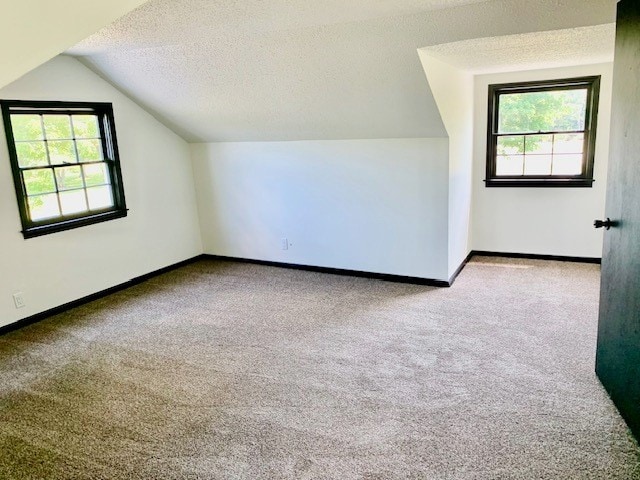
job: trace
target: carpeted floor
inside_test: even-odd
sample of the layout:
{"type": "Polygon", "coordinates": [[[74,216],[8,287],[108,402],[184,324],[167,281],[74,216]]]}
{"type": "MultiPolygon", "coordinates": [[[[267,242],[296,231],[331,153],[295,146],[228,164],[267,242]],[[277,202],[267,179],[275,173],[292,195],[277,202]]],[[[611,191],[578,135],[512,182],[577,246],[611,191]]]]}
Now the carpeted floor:
{"type": "Polygon", "coordinates": [[[599,269],[595,265],[475,257],[449,290],[219,261],[200,261],[83,307],[0,337],[0,478],[197,479],[640,479],[640,451],[594,374],[599,269]]]}

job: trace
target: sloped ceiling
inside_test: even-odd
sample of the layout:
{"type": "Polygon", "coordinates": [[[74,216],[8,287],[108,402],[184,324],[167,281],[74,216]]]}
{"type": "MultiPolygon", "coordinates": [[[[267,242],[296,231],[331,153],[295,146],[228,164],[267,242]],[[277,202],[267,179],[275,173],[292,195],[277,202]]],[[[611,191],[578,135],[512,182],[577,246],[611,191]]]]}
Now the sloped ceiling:
{"type": "Polygon", "coordinates": [[[302,0],[153,0],[68,51],[131,96],[189,141],[242,141],[377,138],[437,137],[446,134],[418,56],[417,48],[477,38],[570,28],[614,22],[616,0],[434,0],[327,0],[319,3],[302,0]]]}
{"type": "Polygon", "coordinates": [[[89,2],[85,0],[0,0],[0,88],[15,80],[20,76],[52,58],[121,16],[142,4],[145,0],[113,0],[98,2],[89,2]]]}

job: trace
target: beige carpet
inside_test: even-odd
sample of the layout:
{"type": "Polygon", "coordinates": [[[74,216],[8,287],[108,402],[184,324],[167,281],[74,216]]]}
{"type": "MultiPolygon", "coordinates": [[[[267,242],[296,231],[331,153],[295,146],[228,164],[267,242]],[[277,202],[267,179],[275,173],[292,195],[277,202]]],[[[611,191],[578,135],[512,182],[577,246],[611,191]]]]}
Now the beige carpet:
{"type": "Polygon", "coordinates": [[[43,322],[0,337],[0,479],[60,478],[157,479],[640,479],[640,451],[593,373],[599,275],[598,266],[555,262],[523,261],[476,257],[449,290],[219,261],[201,261],[43,322]]]}

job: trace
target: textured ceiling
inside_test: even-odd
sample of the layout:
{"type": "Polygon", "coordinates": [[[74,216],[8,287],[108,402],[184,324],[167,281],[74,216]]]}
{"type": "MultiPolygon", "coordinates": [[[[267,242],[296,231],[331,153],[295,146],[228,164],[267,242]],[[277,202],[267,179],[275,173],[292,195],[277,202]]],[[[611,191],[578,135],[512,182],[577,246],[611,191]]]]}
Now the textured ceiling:
{"type": "Polygon", "coordinates": [[[142,4],[145,0],[110,0],[106,2],[89,2],[83,0],[0,0],[0,89],[26,73],[59,54],[77,42],[142,4]]]}
{"type": "Polygon", "coordinates": [[[318,3],[301,0],[183,0],[179,2],[172,0],[151,0],[144,6],[71,49],[74,54],[86,55],[119,48],[131,48],[135,49],[171,45],[206,42],[210,39],[237,38],[241,36],[279,32],[286,35],[288,31],[395,16],[414,14],[436,9],[483,2],[488,0],[382,0],[366,1],[324,0],[318,3]]]}
{"type": "Polygon", "coordinates": [[[422,50],[455,66],[476,74],[535,69],[596,63],[612,62],[614,58],[615,36],[615,23],[551,31],[483,38],[443,44],[427,47],[422,50]]]}
{"type": "Polygon", "coordinates": [[[492,0],[488,1],[450,0],[327,0],[319,3],[306,0],[153,0],[70,50],[69,54],[83,57],[84,62],[121,89],[190,141],[236,141],[423,137],[446,135],[417,53],[417,48],[478,38],[611,23],[615,18],[615,0],[588,0],[589,8],[585,8],[585,0],[492,0]]]}

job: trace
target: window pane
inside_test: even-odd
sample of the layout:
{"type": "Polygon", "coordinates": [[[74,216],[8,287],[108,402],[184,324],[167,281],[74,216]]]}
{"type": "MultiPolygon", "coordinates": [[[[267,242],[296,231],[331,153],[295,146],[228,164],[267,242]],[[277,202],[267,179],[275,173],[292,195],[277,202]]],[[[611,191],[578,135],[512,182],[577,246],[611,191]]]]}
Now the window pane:
{"type": "Polygon", "coordinates": [[[101,186],[99,187],[94,187],[86,189],[89,202],[89,209],[94,210],[108,208],[114,206],[112,195],[111,188],[110,186],[101,186]]]}
{"type": "Polygon", "coordinates": [[[99,161],[103,159],[101,141],[99,140],[79,140],[76,142],[79,161],[84,162],[99,161]]]}
{"type": "Polygon", "coordinates": [[[525,175],[551,175],[552,169],[552,155],[525,155],[525,167],[524,171],[525,175]]]}
{"type": "Polygon", "coordinates": [[[100,164],[84,165],[83,167],[85,179],[85,184],[88,186],[92,186],[108,184],[110,183],[108,171],[107,167],[104,163],[100,164]]]}
{"type": "Polygon", "coordinates": [[[27,115],[13,114],[11,117],[11,122],[14,138],[15,141],[32,140],[39,140],[43,139],[42,125],[39,115],[27,115]]]}
{"type": "Polygon", "coordinates": [[[56,190],[53,173],[51,169],[41,169],[37,170],[29,170],[23,172],[23,176],[27,193],[29,195],[34,195],[46,193],[56,192],[56,190]]]}
{"type": "Polygon", "coordinates": [[[524,136],[510,136],[498,137],[497,142],[497,155],[503,155],[524,154],[524,136]]]}
{"type": "Polygon", "coordinates": [[[82,175],[80,166],[73,167],[68,167],[56,168],[56,177],[59,191],[73,189],[82,188],[83,186],[82,175]]]}
{"type": "Polygon", "coordinates": [[[74,145],[74,141],[48,141],[49,153],[51,164],[77,163],[74,145]]]}
{"type": "Polygon", "coordinates": [[[16,144],[16,148],[18,159],[18,163],[20,167],[27,167],[44,166],[48,165],[45,143],[43,142],[21,142],[16,144]]]}
{"type": "Polygon", "coordinates": [[[563,134],[561,135],[555,135],[554,144],[554,154],[582,154],[584,146],[584,134],[563,134]]]}
{"type": "Polygon", "coordinates": [[[583,155],[554,155],[553,160],[553,175],[580,175],[582,172],[582,167],[583,155]]]}
{"type": "Polygon", "coordinates": [[[73,115],[72,117],[74,133],[76,138],[99,138],[100,136],[98,122],[98,117],[93,115],[73,115]]]}
{"type": "Polygon", "coordinates": [[[497,156],[496,161],[496,176],[515,175],[522,175],[523,173],[524,155],[513,155],[511,156],[497,156]]]}
{"type": "Polygon", "coordinates": [[[24,238],[29,238],[125,216],[127,211],[124,198],[113,116],[113,107],[107,103],[96,103],[53,101],[17,101],[0,99],[0,104],[7,128],[6,134],[10,156],[7,167],[12,169],[24,238]],[[102,215],[106,212],[114,212],[118,215],[102,215]]]}
{"type": "Polygon", "coordinates": [[[498,133],[516,133],[550,131],[561,131],[584,130],[586,112],[587,88],[582,89],[547,91],[523,93],[503,94],[499,95],[499,108],[498,133]]]}
{"type": "Polygon", "coordinates": [[[63,215],[69,215],[88,211],[87,210],[87,207],[85,194],[84,190],[75,190],[77,191],[63,192],[59,193],[62,210],[63,215]]]}
{"type": "Polygon", "coordinates": [[[50,194],[46,195],[41,195],[28,198],[28,202],[30,214],[30,219],[33,221],[37,221],[59,216],[60,213],[57,196],[56,194],[50,194]]]}
{"type": "Polygon", "coordinates": [[[528,154],[552,154],[553,135],[530,135],[526,137],[525,148],[525,152],[528,154]]]}
{"type": "Polygon", "coordinates": [[[70,115],[43,115],[43,121],[45,129],[45,134],[47,139],[71,139],[72,137],[70,118],[70,115]]]}

